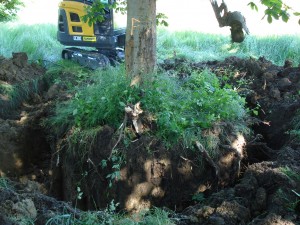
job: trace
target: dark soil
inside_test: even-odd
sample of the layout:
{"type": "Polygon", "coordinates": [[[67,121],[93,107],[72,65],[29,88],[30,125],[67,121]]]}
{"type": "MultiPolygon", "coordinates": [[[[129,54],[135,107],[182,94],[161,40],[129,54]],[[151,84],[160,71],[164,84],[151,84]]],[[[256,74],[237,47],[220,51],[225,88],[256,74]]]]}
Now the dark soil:
{"type": "Polygon", "coordinates": [[[300,216],[299,195],[300,191],[300,142],[292,139],[287,133],[292,127],[292,121],[300,105],[300,68],[291,67],[288,62],[283,66],[276,66],[264,58],[256,59],[241,59],[232,57],[220,62],[216,61],[210,62],[190,63],[180,59],[166,61],[160,68],[179,79],[184,79],[190,75],[191,69],[196,70],[209,69],[221,77],[228,76],[222,81],[236,87],[240,94],[246,98],[248,106],[256,113],[247,122],[255,134],[248,137],[237,148],[230,147],[239,135],[235,133],[232,124],[217,124],[209,132],[214,134],[220,141],[220,155],[213,160],[221,172],[217,176],[215,167],[205,160],[203,165],[205,169],[198,167],[195,159],[199,158],[199,154],[176,146],[171,151],[167,150],[160,140],[147,136],[142,136],[135,142],[131,144],[126,154],[126,165],[121,166],[121,178],[110,180],[105,177],[113,172],[109,166],[105,168],[100,167],[101,161],[110,156],[112,148],[117,138],[116,131],[107,125],[98,132],[96,139],[84,159],[74,154],[66,154],[66,136],[69,131],[62,135],[46,129],[40,123],[49,116],[56,100],[64,99],[64,90],[56,84],[49,87],[43,79],[45,70],[37,65],[28,64],[26,54],[15,54],[12,59],[0,59],[0,82],[12,85],[20,85],[38,79],[36,90],[25,96],[17,104],[0,93],[0,176],[10,178],[7,184],[9,188],[0,188],[0,224],[20,224],[25,217],[35,219],[37,224],[44,224],[52,216],[64,210],[65,213],[80,213],[67,204],[45,195],[49,195],[59,200],[75,203],[82,209],[91,209],[105,207],[110,200],[114,199],[126,210],[132,212],[151,206],[166,206],[178,212],[174,216],[179,224],[300,224],[300,216]],[[80,187],[84,194],[81,200],[77,202],[77,188],[81,179],[80,187]],[[294,176],[288,176],[284,169],[294,170],[294,176]],[[196,194],[204,198],[191,199],[196,194]],[[114,183],[110,189],[110,182],[114,183]]]}

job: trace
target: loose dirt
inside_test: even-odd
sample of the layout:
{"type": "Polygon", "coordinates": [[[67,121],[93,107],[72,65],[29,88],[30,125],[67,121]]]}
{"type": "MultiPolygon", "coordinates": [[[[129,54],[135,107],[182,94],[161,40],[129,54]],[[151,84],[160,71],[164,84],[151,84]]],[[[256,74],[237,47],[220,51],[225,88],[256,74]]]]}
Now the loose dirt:
{"type": "Polygon", "coordinates": [[[56,100],[65,93],[57,84],[49,87],[43,79],[45,71],[42,67],[28,63],[26,54],[18,53],[11,59],[0,58],[0,84],[19,86],[26,84],[27,95],[21,93],[22,98],[15,102],[1,89],[0,96],[0,175],[11,180],[2,179],[4,188],[0,188],[0,224],[19,224],[27,218],[34,219],[36,224],[45,224],[48,219],[61,212],[77,214],[81,211],[76,210],[66,203],[57,201],[56,199],[75,203],[78,193],[76,189],[78,180],[82,179],[82,171],[92,171],[84,176],[84,183],[81,187],[84,194],[82,199],[76,204],[83,209],[92,209],[96,206],[105,207],[111,198],[121,203],[121,207],[133,212],[145,207],[156,206],[167,206],[176,211],[174,215],[178,224],[300,224],[300,206],[299,202],[300,184],[300,144],[287,133],[292,127],[292,122],[300,105],[300,67],[292,67],[288,60],[284,66],[276,66],[264,58],[256,59],[241,59],[232,57],[222,61],[191,63],[181,59],[167,60],[160,66],[161,70],[181,80],[190,75],[191,69],[200,71],[204,69],[211,70],[223,79],[223,85],[232,84],[245,99],[254,116],[246,121],[254,132],[241,146],[243,154],[239,172],[236,167],[240,162],[236,149],[228,148],[228,140],[224,136],[237,140],[231,124],[219,124],[210,130],[221,142],[220,155],[215,162],[221,172],[219,176],[215,176],[215,168],[209,163],[205,162],[206,174],[201,173],[192,160],[200,156],[190,152],[182,152],[180,148],[167,151],[161,141],[154,138],[143,136],[131,146],[127,153],[127,164],[122,167],[120,180],[113,180],[113,187],[109,188],[110,180],[106,179],[107,174],[111,174],[111,170],[98,167],[103,159],[107,159],[116,140],[113,129],[106,125],[98,132],[96,140],[80,169],[75,162],[80,161],[76,155],[62,155],[58,160],[56,151],[66,149],[57,149],[57,143],[64,144],[59,135],[57,139],[48,139],[53,133],[41,126],[41,121],[49,116],[56,100]]]}

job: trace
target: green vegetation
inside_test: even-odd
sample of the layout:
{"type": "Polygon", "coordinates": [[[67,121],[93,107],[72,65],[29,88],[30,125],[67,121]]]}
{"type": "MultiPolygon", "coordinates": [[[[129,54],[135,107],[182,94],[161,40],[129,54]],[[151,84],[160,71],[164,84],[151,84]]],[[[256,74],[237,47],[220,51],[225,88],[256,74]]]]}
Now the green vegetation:
{"type": "Polygon", "coordinates": [[[300,57],[298,53],[300,49],[300,39],[297,35],[271,36],[247,36],[244,42],[239,44],[230,42],[230,37],[213,34],[207,34],[196,32],[170,32],[161,28],[158,32],[158,61],[160,62],[165,59],[174,57],[175,52],[177,57],[183,57],[195,61],[218,60],[222,60],[229,56],[250,57],[259,58],[260,56],[264,56],[275,64],[279,65],[283,65],[285,60],[288,59],[292,60],[295,64],[296,67],[300,61],[300,57]]]}
{"type": "Polygon", "coordinates": [[[280,170],[281,172],[285,174],[288,178],[297,182],[300,182],[300,174],[299,174],[290,168],[291,167],[286,166],[285,167],[281,167],[280,170]]]}
{"type": "Polygon", "coordinates": [[[11,23],[1,23],[0,36],[1,45],[0,48],[0,55],[9,58],[11,57],[12,52],[26,52],[30,60],[35,61],[40,61],[55,62],[60,59],[62,47],[56,39],[57,26],[49,24],[30,25],[11,23]]]}
{"type": "Polygon", "coordinates": [[[285,207],[290,211],[295,211],[299,203],[300,203],[299,194],[293,190],[285,190],[281,188],[279,188],[276,192],[276,194],[280,200],[284,203],[285,207]]]}
{"type": "Polygon", "coordinates": [[[290,131],[288,133],[297,140],[300,141],[300,110],[298,110],[298,111],[292,122],[293,124],[293,129],[290,131]]]}
{"type": "Polygon", "coordinates": [[[0,190],[1,188],[4,189],[15,190],[15,188],[11,180],[6,177],[0,177],[0,190]]]}
{"type": "MultiPolygon", "coordinates": [[[[297,206],[299,205],[300,201],[299,197],[300,197],[299,193],[298,193],[294,190],[290,189],[286,190],[279,188],[276,193],[281,200],[283,201],[287,208],[288,209],[291,211],[295,211],[297,206]]],[[[284,166],[286,167],[280,167],[280,171],[287,176],[290,180],[295,182],[298,183],[300,182],[300,177],[299,173],[288,166],[284,166]]]]}
{"type": "Polygon", "coordinates": [[[193,72],[191,76],[182,82],[178,82],[178,78],[174,78],[163,75],[159,75],[155,80],[150,88],[146,90],[142,102],[145,106],[144,107],[148,111],[154,114],[158,128],[157,135],[168,143],[172,145],[181,141],[187,145],[184,147],[191,147],[193,141],[201,139],[200,130],[211,127],[214,123],[222,121],[237,121],[243,118],[246,114],[244,108],[244,100],[237,93],[230,89],[221,88],[218,78],[212,73],[207,70],[200,72],[193,72]]]}
{"type": "MultiPolygon", "coordinates": [[[[230,42],[230,37],[220,35],[195,32],[171,32],[164,29],[158,29],[158,41],[157,45],[158,53],[158,62],[162,62],[165,58],[173,58],[175,53],[177,57],[183,57],[194,61],[221,60],[229,56],[248,57],[252,57],[257,58],[261,56],[265,56],[274,63],[278,65],[283,65],[286,58],[292,60],[296,66],[300,62],[300,57],[298,53],[300,50],[300,37],[295,35],[275,36],[248,36],[243,43],[239,44],[230,42]]],[[[60,58],[60,54],[63,47],[59,43],[56,39],[56,33],[57,29],[56,25],[48,24],[41,24],[29,25],[10,23],[1,23],[0,40],[2,44],[0,47],[0,55],[7,57],[11,57],[11,52],[16,52],[25,51],[28,55],[30,60],[36,61],[41,60],[52,62],[57,62],[60,58]]]]}
{"type": "MultiPolygon", "coordinates": [[[[117,68],[111,68],[103,71],[99,70],[94,72],[90,71],[82,71],[82,77],[89,77],[89,79],[84,81],[77,86],[73,87],[73,92],[76,92],[71,100],[68,102],[63,103],[58,106],[56,110],[56,116],[53,118],[52,123],[55,127],[61,127],[66,125],[70,128],[74,126],[85,129],[87,129],[106,124],[109,124],[114,127],[118,127],[122,121],[124,113],[124,106],[128,103],[135,103],[137,99],[138,89],[130,87],[130,80],[125,75],[124,67],[119,67],[117,68]]],[[[65,67],[60,67],[62,76],[66,75],[65,67]]],[[[74,70],[74,77],[78,72],[74,70]]]]}
{"type": "MultiPolygon", "coordinates": [[[[244,118],[246,114],[244,107],[245,102],[236,92],[231,89],[221,88],[218,78],[212,73],[208,71],[198,72],[194,72],[189,78],[184,81],[178,81],[178,78],[170,77],[163,74],[157,74],[155,80],[146,82],[141,86],[130,87],[130,80],[126,75],[123,67],[105,69],[104,70],[79,72],[84,79],[76,86],[72,88],[73,97],[68,101],[61,103],[57,106],[55,116],[48,121],[53,127],[59,130],[67,127],[69,129],[73,128],[73,135],[78,134],[82,134],[83,129],[86,131],[107,124],[115,128],[119,127],[123,120],[124,114],[124,107],[129,104],[134,104],[141,100],[142,108],[150,113],[158,128],[155,132],[155,135],[164,140],[168,145],[172,145],[181,141],[185,143],[186,147],[190,147],[193,140],[201,138],[200,133],[201,129],[209,128],[213,124],[220,121],[237,121],[244,118]]],[[[66,74],[65,67],[62,66],[54,70],[53,76],[56,76],[61,68],[61,74],[66,74]]],[[[83,138],[75,138],[80,141],[83,138]]]]}
{"type": "Polygon", "coordinates": [[[154,208],[148,211],[144,211],[140,213],[130,216],[124,215],[115,212],[115,204],[112,202],[107,208],[107,209],[103,211],[89,212],[85,212],[80,215],[80,219],[71,214],[67,214],[57,215],[53,217],[47,221],[46,225],[171,225],[175,224],[169,217],[170,213],[162,209],[154,208]]]}
{"type": "Polygon", "coordinates": [[[1,113],[8,111],[11,109],[14,109],[20,105],[22,101],[26,100],[33,94],[38,92],[38,85],[39,79],[35,79],[28,81],[14,85],[13,85],[6,83],[0,83],[0,95],[4,96],[7,100],[8,101],[0,99],[0,114],[1,113]],[[1,106],[5,105],[5,107],[1,107],[1,106]]]}

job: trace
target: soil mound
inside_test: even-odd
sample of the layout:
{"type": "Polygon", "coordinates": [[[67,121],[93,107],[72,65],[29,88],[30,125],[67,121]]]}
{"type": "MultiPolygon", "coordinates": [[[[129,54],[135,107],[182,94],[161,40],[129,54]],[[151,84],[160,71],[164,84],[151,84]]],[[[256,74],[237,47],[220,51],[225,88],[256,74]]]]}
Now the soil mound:
{"type": "Polygon", "coordinates": [[[12,57],[13,58],[9,59],[2,57],[0,57],[0,78],[1,82],[5,82],[9,84],[14,84],[38,78],[42,76],[45,72],[45,69],[38,65],[33,63],[34,64],[29,64],[27,54],[22,52],[18,52],[20,53],[12,53],[12,57]]]}

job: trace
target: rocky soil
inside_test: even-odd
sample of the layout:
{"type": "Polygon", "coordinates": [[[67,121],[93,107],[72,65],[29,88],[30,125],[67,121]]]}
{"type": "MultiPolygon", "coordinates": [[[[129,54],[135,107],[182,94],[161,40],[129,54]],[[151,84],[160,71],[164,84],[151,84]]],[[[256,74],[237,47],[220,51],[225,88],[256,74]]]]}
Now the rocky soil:
{"type": "MultiPolygon", "coordinates": [[[[142,137],[132,145],[132,151],[128,152],[127,164],[121,171],[121,180],[116,182],[115,188],[109,191],[109,198],[114,197],[127,211],[135,211],[151,205],[167,206],[175,210],[174,221],[180,224],[300,224],[300,142],[287,133],[292,127],[292,121],[300,107],[300,67],[293,67],[288,61],[282,66],[276,66],[264,58],[256,59],[241,59],[232,57],[222,61],[191,63],[181,59],[167,60],[159,67],[170,75],[183,79],[190,75],[191,68],[197,70],[210,69],[222,78],[224,85],[231,84],[246,98],[248,106],[253,110],[253,117],[246,121],[254,132],[241,146],[244,156],[241,162],[239,174],[232,174],[234,166],[239,162],[235,149],[226,148],[224,139],[223,152],[216,163],[223,173],[218,177],[214,176],[215,171],[211,164],[206,163],[206,175],[199,174],[197,168],[192,170],[194,155],[173,155],[163,147],[158,140],[142,137]],[[200,198],[191,200],[191,193],[197,193],[200,198]],[[149,156],[149,145],[154,153],[149,156]]],[[[45,224],[48,219],[61,212],[79,214],[80,210],[75,210],[71,205],[57,200],[62,200],[74,203],[77,193],[74,184],[80,171],[75,166],[76,156],[57,158],[58,144],[64,143],[60,136],[54,140],[49,138],[52,132],[41,126],[41,121],[49,116],[56,100],[64,95],[63,89],[56,85],[49,86],[44,79],[45,69],[37,65],[28,63],[26,54],[19,53],[13,55],[12,59],[0,59],[0,86],[20,86],[17,100],[12,100],[4,89],[0,89],[0,179],[0,224],[23,224],[29,219],[34,220],[36,224],[45,224]]],[[[107,125],[99,132],[96,143],[88,156],[90,160],[85,166],[94,171],[85,178],[86,186],[82,187],[86,194],[78,205],[83,209],[92,209],[95,204],[103,207],[107,204],[105,200],[109,183],[105,177],[110,172],[92,168],[110,154],[109,150],[115,141],[114,130],[107,125]]],[[[217,130],[223,130],[229,136],[235,137],[229,124],[224,124],[222,128],[216,126],[214,130],[221,140],[222,136],[217,130]]]]}

